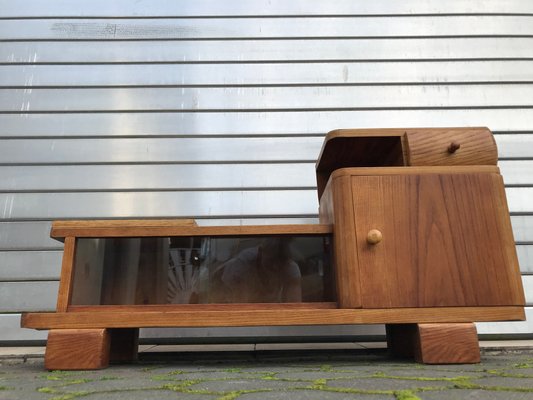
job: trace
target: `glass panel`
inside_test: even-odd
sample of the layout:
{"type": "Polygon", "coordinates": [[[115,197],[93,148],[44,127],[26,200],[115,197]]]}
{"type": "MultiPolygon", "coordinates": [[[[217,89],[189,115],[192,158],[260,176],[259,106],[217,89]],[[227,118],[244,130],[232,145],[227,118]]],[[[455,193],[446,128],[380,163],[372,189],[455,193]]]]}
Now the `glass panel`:
{"type": "Polygon", "coordinates": [[[266,303],[334,301],[333,282],[331,267],[330,240],[328,236],[248,236],[244,237],[102,238],[78,238],[77,242],[71,303],[73,305],[189,304],[210,303],[266,303]]]}

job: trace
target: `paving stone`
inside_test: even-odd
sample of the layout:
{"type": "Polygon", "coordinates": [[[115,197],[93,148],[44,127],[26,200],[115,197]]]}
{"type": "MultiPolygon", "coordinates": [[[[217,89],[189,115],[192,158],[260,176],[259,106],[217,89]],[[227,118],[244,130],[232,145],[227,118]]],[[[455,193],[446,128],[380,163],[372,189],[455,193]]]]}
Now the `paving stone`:
{"type": "MultiPolygon", "coordinates": [[[[333,364],[323,364],[319,366],[306,367],[304,366],[299,368],[298,371],[309,372],[317,372],[339,374],[369,375],[371,375],[381,370],[378,364],[367,364],[359,365],[358,363],[350,364],[342,363],[344,364],[331,363],[333,364]]],[[[289,373],[292,371],[288,371],[289,373]]]]}
{"type": "Polygon", "coordinates": [[[23,375],[19,376],[19,377],[7,380],[0,385],[10,387],[16,389],[22,389],[28,391],[36,391],[40,388],[44,386],[49,386],[51,382],[48,382],[43,380],[37,379],[23,375]]]}
{"type": "Polygon", "coordinates": [[[503,368],[501,369],[496,369],[495,371],[499,373],[514,375],[519,375],[525,378],[529,378],[533,379],[533,369],[512,368],[503,368]]]}
{"type": "Polygon", "coordinates": [[[525,388],[531,389],[530,397],[533,398],[533,379],[529,378],[517,378],[494,376],[472,380],[472,383],[487,386],[525,388]]]}
{"type": "Polygon", "coordinates": [[[453,386],[453,383],[442,381],[426,381],[406,380],[379,378],[363,378],[361,379],[352,379],[328,381],[327,385],[332,387],[343,388],[347,388],[369,390],[404,390],[428,387],[449,387],[453,386]]]}
{"type": "MultiPolygon", "coordinates": [[[[281,364],[263,363],[258,363],[255,365],[249,365],[240,368],[242,374],[250,374],[258,376],[274,373],[285,373],[300,372],[306,369],[312,369],[314,368],[310,368],[290,365],[285,363],[281,364]]],[[[319,367],[313,369],[316,369],[319,370],[319,367]]]]}
{"type": "Polygon", "coordinates": [[[423,400],[488,400],[486,399],[495,400],[531,400],[532,396],[531,393],[509,392],[501,392],[478,390],[472,390],[455,389],[451,390],[430,392],[419,392],[415,394],[423,400]]]}
{"type": "Polygon", "coordinates": [[[319,379],[327,379],[327,387],[370,390],[401,390],[442,386],[448,388],[442,391],[417,391],[416,395],[422,399],[436,400],[443,399],[471,399],[508,400],[533,399],[533,392],[473,390],[456,389],[453,382],[378,378],[362,378],[377,372],[393,376],[428,378],[451,378],[470,375],[472,383],[496,387],[501,386],[511,388],[533,388],[533,379],[508,377],[489,374],[491,370],[513,374],[531,375],[533,368],[533,353],[511,353],[484,354],[481,364],[463,365],[422,365],[407,361],[389,359],[381,355],[367,355],[352,357],[314,357],[311,351],[308,360],[286,357],[275,360],[263,360],[231,361],[214,358],[222,355],[216,354],[208,363],[204,360],[178,361],[165,359],[128,365],[114,365],[104,370],[95,371],[49,372],[45,370],[42,359],[8,360],[0,358],[0,388],[8,386],[9,390],[0,390],[0,400],[48,400],[59,394],[37,392],[39,388],[46,387],[58,388],[63,394],[82,390],[97,391],[86,399],[116,399],[139,400],[148,398],[167,399],[174,398],[211,400],[221,396],[193,393],[184,394],[168,390],[126,390],[133,388],[156,388],[168,384],[178,385],[182,380],[207,379],[188,388],[229,393],[233,391],[267,389],[272,391],[243,394],[237,400],[276,399],[312,400],[363,399],[394,399],[391,395],[364,395],[305,389],[295,390],[295,386],[301,388],[319,379]],[[260,379],[268,374],[287,379],[306,379],[308,382],[292,382],[260,379]],[[91,380],[87,382],[71,384],[73,380],[91,380]],[[172,380],[154,379],[166,375],[172,380]]]}
{"type": "Polygon", "coordinates": [[[293,372],[280,373],[275,375],[276,378],[285,379],[298,379],[310,381],[313,381],[317,379],[339,379],[355,378],[359,376],[368,376],[368,374],[362,374],[357,372],[347,371],[349,372],[317,371],[304,371],[302,372],[297,371],[293,372]]]}
{"type": "Polygon", "coordinates": [[[217,371],[212,369],[207,371],[187,372],[176,374],[154,374],[149,377],[155,382],[168,382],[188,380],[205,379],[237,379],[235,380],[246,378],[256,378],[262,376],[257,374],[248,374],[244,372],[238,373],[232,373],[221,370],[217,371]]]}
{"type": "Polygon", "coordinates": [[[134,379],[103,380],[95,380],[85,383],[78,384],[69,386],[69,390],[80,391],[107,390],[125,390],[132,389],[155,388],[163,385],[165,382],[155,382],[149,379],[139,379],[138,377],[134,379]]]}
{"type": "Polygon", "coordinates": [[[146,390],[148,391],[126,392],[128,391],[112,393],[96,393],[86,397],[82,397],[82,399],[87,398],[87,400],[131,400],[136,398],[141,399],[174,400],[178,399],[191,400],[205,400],[216,399],[217,396],[194,394],[190,394],[178,393],[170,391],[160,390],[146,390]]]}
{"type": "Polygon", "coordinates": [[[279,390],[305,386],[307,384],[303,384],[300,382],[291,382],[271,380],[260,380],[262,379],[246,380],[243,379],[239,380],[219,380],[202,382],[191,386],[188,388],[195,390],[203,390],[223,392],[247,390],[268,389],[279,390]]]}
{"type": "Polygon", "coordinates": [[[0,391],[0,400],[22,400],[20,399],[29,400],[41,400],[48,399],[51,395],[44,395],[36,391],[31,391],[26,388],[15,388],[17,389],[3,390],[0,391]]]}
{"type": "Polygon", "coordinates": [[[350,400],[354,399],[361,400],[392,400],[396,398],[392,395],[369,395],[355,394],[339,393],[316,390],[297,390],[299,391],[273,392],[250,393],[239,396],[239,400],[291,400],[295,399],[302,400],[350,400]]]}
{"type": "MultiPolygon", "coordinates": [[[[400,368],[412,369],[420,371],[430,370],[439,371],[447,371],[456,373],[460,375],[465,373],[472,372],[482,372],[485,367],[484,364],[460,364],[456,365],[454,364],[432,365],[418,364],[413,363],[409,364],[405,364],[400,368]]],[[[488,365],[493,365],[491,364],[485,364],[488,365]]]]}
{"type": "Polygon", "coordinates": [[[384,368],[380,371],[391,376],[414,377],[442,378],[455,378],[459,377],[466,376],[474,378],[481,378],[487,374],[483,372],[471,371],[461,371],[459,370],[453,371],[434,369],[409,369],[405,368],[397,369],[384,368]]]}

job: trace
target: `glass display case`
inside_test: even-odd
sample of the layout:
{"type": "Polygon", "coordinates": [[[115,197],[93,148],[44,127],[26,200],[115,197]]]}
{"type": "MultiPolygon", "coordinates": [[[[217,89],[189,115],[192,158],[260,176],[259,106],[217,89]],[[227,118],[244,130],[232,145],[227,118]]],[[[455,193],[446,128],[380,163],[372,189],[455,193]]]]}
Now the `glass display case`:
{"type": "Polygon", "coordinates": [[[141,305],[174,304],[261,303],[287,303],[335,301],[332,273],[330,236],[273,235],[269,236],[229,236],[225,237],[199,236],[136,238],[77,238],[73,272],[71,305],[141,305]]]}

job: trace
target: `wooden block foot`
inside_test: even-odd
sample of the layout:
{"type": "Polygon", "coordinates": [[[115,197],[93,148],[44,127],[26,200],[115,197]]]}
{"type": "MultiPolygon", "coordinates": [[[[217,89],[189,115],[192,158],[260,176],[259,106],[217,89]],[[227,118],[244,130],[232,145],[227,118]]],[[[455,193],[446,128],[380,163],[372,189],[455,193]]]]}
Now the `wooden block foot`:
{"type": "Polygon", "coordinates": [[[412,357],[418,362],[426,364],[464,364],[480,362],[480,352],[476,328],[473,323],[437,323],[433,324],[409,324],[387,325],[387,339],[390,351],[393,356],[412,357]]]}
{"type": "Polygon", "coordinates": [[[415,354],[415,358],[417,362],[428,364],[467,364],[480,362],[480,352],[476,326],[472,323],[462,323],[458,324],[418,324],[418,333],[420,344],[415,354]]]}
{"type": "Polygon", "coordinates": [[[120,363],[133,362],[138,360],[138,347],[139,329],[134,329],[126,328],[124,329],[109,329],[111,345],[110,350],[110,361],[120,363]]]}
{"type": "Polygon", "coordinates": [[[45,368],[49,370],[89,370],[106,368],[109,364],[110,346],[110,335],[107,329],[59,329],[49,331],[45,355],[45,368]]]}

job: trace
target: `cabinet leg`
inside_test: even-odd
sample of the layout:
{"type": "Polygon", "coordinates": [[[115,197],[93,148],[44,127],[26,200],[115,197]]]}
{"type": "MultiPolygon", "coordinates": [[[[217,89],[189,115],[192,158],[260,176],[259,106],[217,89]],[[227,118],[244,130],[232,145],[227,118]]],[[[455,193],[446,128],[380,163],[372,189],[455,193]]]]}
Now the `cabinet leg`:
{"type": "Polygon", "coordinates": [[[437,323],[433,324],[409,324],[387,325],[387,339],[390,351],[393,356],[414,357],[417,362],[427,364],[464,364],[480,362],[480,352],[476,328],[473,323],[437,323]]]}
{"type": "Polygon", "coordinates": [[[45,368],[49,370],[89,370],[106,368],[109,364],[110,346],[110,336],[107,329],[58,329],[49,331],[45,355],[45,368]]]}
{"type": "Polygon", "coordinates": [[[110,350],[110,362],[124,363],[137,361],[138,357],[138,348],[139,328],[125,328],[123,329],[109,329],[111,345],[110,350]]]}

